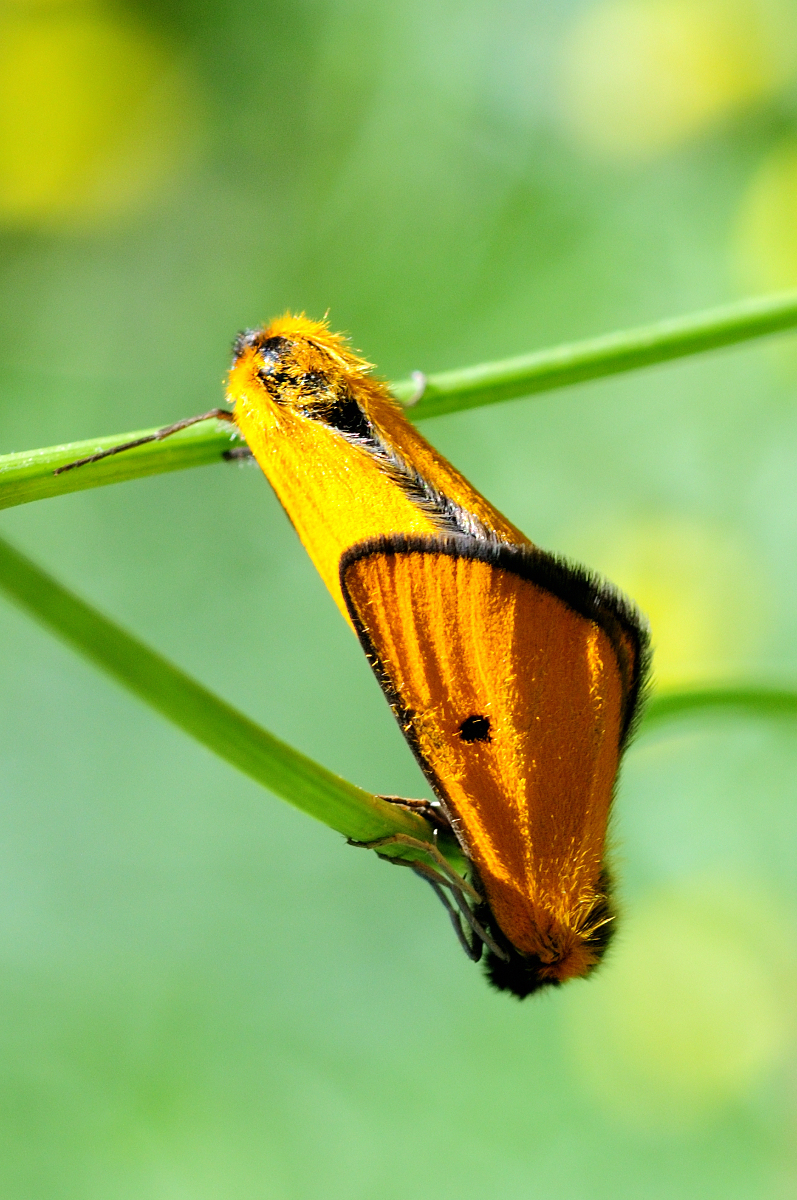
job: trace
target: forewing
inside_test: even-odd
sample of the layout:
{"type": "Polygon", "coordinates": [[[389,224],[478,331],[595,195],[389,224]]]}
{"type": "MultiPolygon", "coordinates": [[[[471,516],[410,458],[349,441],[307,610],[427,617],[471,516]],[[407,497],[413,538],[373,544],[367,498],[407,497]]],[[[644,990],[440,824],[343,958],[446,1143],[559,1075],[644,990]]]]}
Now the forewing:
{"type": "Polygon", "coordinates": [[[353,549],[341,563],[341,582],[351,615],[370,660],[425,773],[447,807],[478,870],[499,924],[518,948],[537,952],[535,929],[543,912],[569,913],[593,903],[603,858],[606,826],[631,691],[639,678],[632,633],[614,631],[575,608],[552,589],[544,571],[534,570],[541,554],[512,547],[486,547],[465,539],[385,539],[353,549]]]}

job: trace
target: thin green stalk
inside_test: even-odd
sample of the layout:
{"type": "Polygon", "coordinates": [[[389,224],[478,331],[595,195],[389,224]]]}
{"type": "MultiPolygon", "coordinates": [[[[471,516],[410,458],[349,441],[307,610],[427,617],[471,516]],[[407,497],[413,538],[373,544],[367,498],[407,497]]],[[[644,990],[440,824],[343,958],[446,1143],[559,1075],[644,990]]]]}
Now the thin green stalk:
{"type": "Polygon", "coordinates": [[[797,718],[797,691],[785,689],[743,685],[739,686],[704,688],[660,693],[651,697],[646,707],[639,732],[647,732],[669,720],[699,711],[723,711],[734,710],[767,717],[797,718]]]}
{"type": "MultiPolygon", "coordinates": [[[[370,841],[400,832],[427,841],[433,840],[430,827],[422,817],[388,803],[338,777],[255,724],[154,651],[89,606],[4,541],[0,540],[0,586],[8,597],[145,702],[216,754],[273,792],[354,841],[370,841]]],[[[412,857],[411,853],[400,852],[402,857],[412,857]]]]}
{"type": "MultiPolygon", "coordinates": [[[[422,399],[407,412],[415,420],[542,392],[691,355],[781,331],[797,326],[797,291],[744,302],[498,362],[428,376],[422,399]]],[[[212,420],[183,431],[162,442],[151,444],[54,477],[54,469],[92,453],[142,436],[142,431],[122,434],[0,457],[0,508],[65,493],[217,461],[230,449],[230,427],[212,420]]],[[[416,380],[405,380],[391,385],[395,395],[405,403],[419,390],[416,380]]]]}
{"type": "MultiPolygon", "coordinates": [[[[534,394],[677,359],[797,327],[797,290],[745,301],[533,353],[503,361],[429,375],[421,400],[412,411],[415,420],[534,394]]],[[[404,382],[392,386],[396,396],[406,403],[418,386],[414,383],[404,382]]]]}
{"type": "Polygon", "coordinates": [[[105,449],[155,433],[155,429],[139,431],[0,456],[0,509],[36,500],[147,476],[221,461],[234,444],[234,431],[228,422],[209,420],[176,433],[163,441],[150,443],[59,475],[53,474],[58,468],[105,449]]]}

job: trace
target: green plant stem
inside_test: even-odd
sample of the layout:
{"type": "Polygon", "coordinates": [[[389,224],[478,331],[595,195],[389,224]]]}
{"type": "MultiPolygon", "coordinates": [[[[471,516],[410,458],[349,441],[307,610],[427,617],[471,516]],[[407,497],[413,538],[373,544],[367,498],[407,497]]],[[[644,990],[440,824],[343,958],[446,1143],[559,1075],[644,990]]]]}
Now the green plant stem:
{"type": "MultiPolygon", "coordinates": [[[[691,355],[797,327],[797,291],[744,302],[498,362],[428,376],[422,400],[407,413],[415,420],[542,392],[691,355]]],[[[127,433],[0,457],[0,508],[116,482],[219,461],[230,447],[232,434],[228,424],[210,420],[160,441],[57,476],[54,470],[84,456],[155,431],[127,433]]],[[[406,403],[417,390],[417,384],[409,379],[391,385],[395,395],[406,403]]]]}
{"type": "Polygon", "coordinates": [[[699,711],[707,712],[735,710],[767,717],[797,717],[797,691],[759,686],[729,686],[658,693],[651,697],[645,709],[639,732],[645,733],[670,720],[699,711]]]}
{"type": "MultiPolygon", "coordinates": [[[[420,401],[410,412],[416,420],[560,388],[693,355],[797,327],[797,290],[745,301],[541,351],[495,363],[491,363],[430,375],[420,401]]],[[[405,403],[416,389],[415,383],[403,382],[392,386],[396,396],[405,403]]]]}
{"type": "Polygon", "coordinates": [[[151,429],[0,456],[0,508],[10,507],[31,501],[171,471],[219,462],[235,443],[233,427],[227,422],[208,420],[177,433],[159,442],[153,442],[58,475],[53,474],[57,469],[84,457],[155,432],[151,429]]]}
{"type": "MultiPolygon", "coordinates": [[[[354,841],[367,842],[400,833],[431,842],[433,834],[423,817],[391,804],[343,780],[284,743],[221,700],[153,650],[89,606],[4,541],[0,540],[0,586],[19,606],[149,705],[212,751],[273,792],[354,841]]],[[[418,857],[401,848],[391,851],[401,857],[418,857]]]]}

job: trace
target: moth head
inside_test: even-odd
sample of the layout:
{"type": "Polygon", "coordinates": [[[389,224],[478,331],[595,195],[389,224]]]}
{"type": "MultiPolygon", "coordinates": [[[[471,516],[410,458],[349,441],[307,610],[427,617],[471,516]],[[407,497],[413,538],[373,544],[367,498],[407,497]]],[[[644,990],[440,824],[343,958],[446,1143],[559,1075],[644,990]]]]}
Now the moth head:
{"type": "Polygon", "coordinates": [[[354,353],[343,336],[332,332],[325,321],[314,321],[303,315],[285,314],[261,329],[242,332],[235,340],[229,383],[229,398],[235,403],[256,397],[298,415],[319,419],[356,395],[363,387],[372,365],[354,353]]]}

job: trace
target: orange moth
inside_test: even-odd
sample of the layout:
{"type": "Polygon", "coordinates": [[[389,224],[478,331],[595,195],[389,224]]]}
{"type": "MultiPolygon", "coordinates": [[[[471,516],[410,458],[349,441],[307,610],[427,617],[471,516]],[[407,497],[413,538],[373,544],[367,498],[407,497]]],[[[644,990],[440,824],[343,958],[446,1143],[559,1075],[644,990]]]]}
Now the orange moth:
{"type": "Polygon", "coordinates": [[[604,954],[614,923],[606,856],[606,831],[619,763],[639,706],[648,658],[646,626],[633,605],[604,581],[537,548],[465,480],[417,431],[366,362],[324,323],[286,314],[261,330],[245,332],[236,340],[227,396],[234,409],[231,416],[272,486],[339,608],[356,634],[436,798],[437,819],[451,827],[469,865],[470,879],[452,887],[448,878],[426,870],[471,958],[485,957],[492,984],[520,996],[591,972],[604,954]],[[447,883],[459,907],[454,908],[441,889],[447,883]]]}

